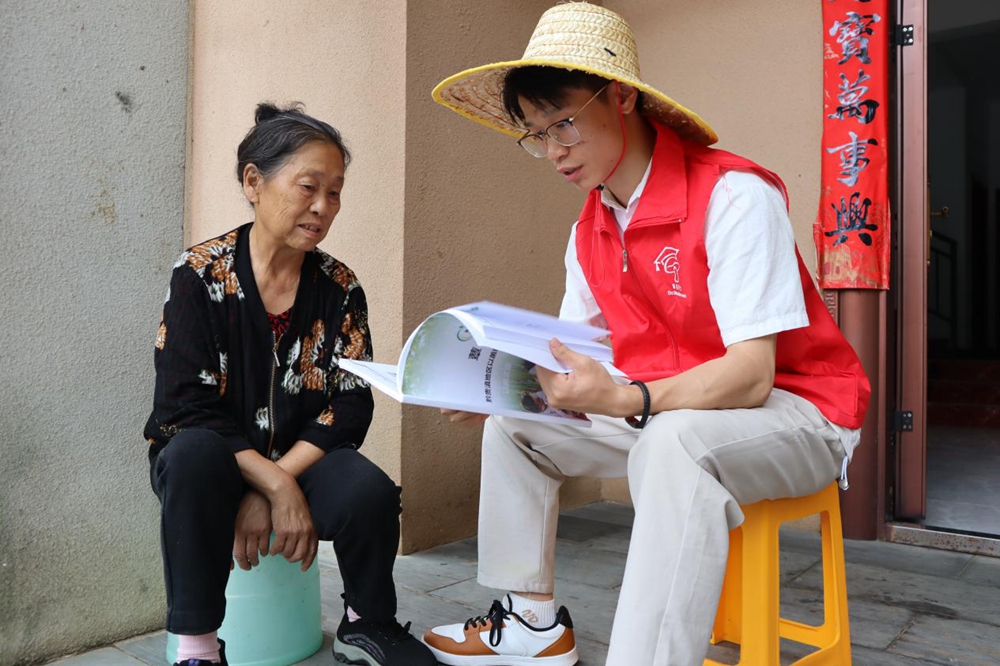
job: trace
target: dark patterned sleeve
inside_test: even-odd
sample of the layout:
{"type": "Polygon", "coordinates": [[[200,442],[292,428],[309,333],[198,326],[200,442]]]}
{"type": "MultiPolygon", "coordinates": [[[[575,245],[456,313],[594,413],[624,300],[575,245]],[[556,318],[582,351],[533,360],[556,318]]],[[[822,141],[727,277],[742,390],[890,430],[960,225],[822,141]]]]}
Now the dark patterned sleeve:
{"type": "Polygon", "coordinates": [[[205,283],[191,267],[185,264],[174,269],[161,323],[156,338],[154,357],[156,374],[153,411],[147,423],[144,434],[150,445],[150,456],[156,455],[178,431],[189,429],[205,429],[214,431],[223,437],[234,452],[251,448],[250,442],[231,416],[224,403],[228,373],[228,359],[217,343],[212,327],[211,305],[205,283]]]}
{"type": "Polygon", "coordinates": [[[361,286],[353,284],[347,294],[341,319],[333,349],[335,359],[330,365],[327,378],[327,390],[330,397],[329,404],[319,416],[306,422],[299,434],[298,439],[307,441],[327,452],[344,447],[359,448],[363,442],[372,420],[374,405],[371,389],[367,383],[354,375],[339,368],[338,360],[342,358],[369,361],[373,359],[366,298],[361,286]]]}

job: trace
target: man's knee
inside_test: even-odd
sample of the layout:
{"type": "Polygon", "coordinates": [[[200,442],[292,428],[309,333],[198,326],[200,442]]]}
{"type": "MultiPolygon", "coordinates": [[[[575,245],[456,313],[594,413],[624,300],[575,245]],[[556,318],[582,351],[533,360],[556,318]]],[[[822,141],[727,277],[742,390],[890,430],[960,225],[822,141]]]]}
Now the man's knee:
{"type": "Polygon", "coordinates": [[[497,461],[508,460],[511,452],[519,449],[522,453],[531,450],[532,443],[520,432],[519,419],[493,415],[484,422],[482,441],[482,463],[485,474],[488,466],[496,466],[497,461]]]}
{"type": "Polygon", "coordinates": [[[718,479],[719,474],[714,461],[704,440],[707,425],[706,420],[712,418],[712,412],[708,410],[678,410],[656,414],[643,430],[636,444],[630,452],[629,459],[630,474],[635,470],[662,468],[668,466],[673,469],[679,469],[694,463],[713,476],[718,479]]]}
{"type": "Polygon", "coordinates": [[[495,415],[491,415],[484,422],[482,443],[484,447],[489,446],[493,446],[510,441],[509,430],[510,423],[513,419],[507,417],[495,415]]]}
{"type": "Polygon", "coordinates": [[[570,440],[575,433],[568,432],[567,426],[553,423],[522,419],[512,417],[492,415],[484,423],[482,443],[484,450],[489,449],[501,450],[512,447],[524,450],[533,450],[535,445],[544,446],[556,440],[570,440]]]}

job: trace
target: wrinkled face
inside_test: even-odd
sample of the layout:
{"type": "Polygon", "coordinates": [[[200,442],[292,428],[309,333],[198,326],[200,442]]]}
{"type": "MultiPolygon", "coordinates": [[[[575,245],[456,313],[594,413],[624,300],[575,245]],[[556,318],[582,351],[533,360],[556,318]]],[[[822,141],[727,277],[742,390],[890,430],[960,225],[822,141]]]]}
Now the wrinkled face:
{"type": "Polygon", "coordinates": [[[289,158],[282,167],[265,180],[257,176],[246,179],[245,191],[249,200],[255,205],[256,217],[255,221],[267,235],[296,250],[311,251],[325,238],[340,208],[345,168],[342,154],[336,146],[326,142],[316,141],[304,145],[289,158]]]}
{"type": "Polygon", "coordinates": [[[580,142],[566,148],[549,138],[546,142],[547,158],[565,179],[584,192],[592,190],[608,176],[620,156],[622,148],[622,137],[617,106],[613,102],[614,88],[609,88],[583,110],[579,117],[575,115],[593,95],[593,91],[583,88],[567,89],[565,103],[559,107],[538,107],[522,97],[518,99],[525,116],[525,127],[530,132],[541,132],[553,123],[573,117],[573,123],[580,135],[580,142]]]}

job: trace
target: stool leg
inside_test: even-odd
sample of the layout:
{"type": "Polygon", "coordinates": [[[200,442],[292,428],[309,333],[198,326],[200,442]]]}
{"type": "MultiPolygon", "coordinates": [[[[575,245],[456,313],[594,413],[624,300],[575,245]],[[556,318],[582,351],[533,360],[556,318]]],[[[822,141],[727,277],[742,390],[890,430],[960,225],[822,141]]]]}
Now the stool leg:
{"type": "Polygon", "coordinates": [[[723,641],[741,644],[743,567],[743,533],[742,528],[736,528],[729,533],[729,547],[725,577],[713,630],[711,643],[716,644],[723,641]]]}
{"type": "Polygon", "coordinates": [[[824,630],[835,658],[831,663],[835,663],[850,666],[851,658],[848,604],[842,525],[839,507],[839,496],[833,499],[833,508],[824,514],[821,522],[823,533],[824,605],[824,630]]]}
{"type": "Polygon", "coordinates": [[[774,521],[765,509],[750,523],[750,514],[743,525],[752,524],[754,529],[743,529],[743,584],[742,617],[743,621],[740,666],[776,666],[780,663],[779,608],[780,585],[779,576],[779,547],[778,528],[780,524],[774,521]]]}
{"type": "Polygon", "coordinates": [[[839,507],[839,495],[835,484],[822,491],[821,505],[828,508],[819,510],[821,521],[824,611],[824,620],[822,625],[815,627],[788,621],[782,621],[785,637],[818,647],[818,651],[795,662],[793,666],[851,666],[851,648],[842,525],[839,507]]]}
{"type": "MultiPolygon", "coordinates": [[[[745,520],[741,528],[730,533],[730,551],[725,581],[713,629],[712,644],[725,640],[742,644],[739,666],[777,666],[780,662],[780,640],[782,636],[820,649],[796,662],[794,666],[851,666],[851,653],[843,537],[837,485],[833,484],[810,497],[760,502],[743,508],[745,520]],[[824,620],[822,625],[814,626],[780,618],[779,531],[781,522],[818,513],[821,518],[823,572],[824,584],[824,620]]],[[[714,661],[705,659],[704,666],[722,666],[714,661]]]]}

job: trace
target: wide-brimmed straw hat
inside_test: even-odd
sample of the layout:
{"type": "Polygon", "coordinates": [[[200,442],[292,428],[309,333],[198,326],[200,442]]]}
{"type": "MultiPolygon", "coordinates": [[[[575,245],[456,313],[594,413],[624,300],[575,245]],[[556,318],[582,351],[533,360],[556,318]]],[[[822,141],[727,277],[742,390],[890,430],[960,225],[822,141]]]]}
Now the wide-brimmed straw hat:
{"type": "Polygon", "coordinates": [[[629,25],[617,14],[603,7],[583,2],[568,2],[551,7],[541,16],[521,59],[490,64],[466,70],[447,78],[435,87],[432,94],[436,101],[477,122],[512,136],[521,136],[526,131],[513,123],[503,111],[502,96],[504,78],[511,69],[527,66],[544,66],[583,71],[633,86],[644,93],[640,113],[671,127],[680,137],[704,145],[711,145],[719,139],[713,129],[699,116],[641,80],[635,39],[629,25]]]}

